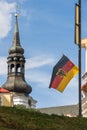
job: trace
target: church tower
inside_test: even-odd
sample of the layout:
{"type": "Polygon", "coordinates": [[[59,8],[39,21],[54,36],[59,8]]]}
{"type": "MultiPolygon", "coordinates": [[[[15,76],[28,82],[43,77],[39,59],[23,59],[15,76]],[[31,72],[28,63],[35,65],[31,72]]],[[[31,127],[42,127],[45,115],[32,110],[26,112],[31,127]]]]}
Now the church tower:
{"type": "Polygon", "coordinates": [[[32,101],[34,104],[36,101],[34,102],[33,98],[28,95],[32,92],[32,89],[30,85],[25,81],[25,63],[24,50],[21,45],[20,42],[19,32],[18,25],[18,15],[16,12],[15,17],[15,24],[14,33],[13,42],[11,48],[9,50],[9,55],[7,59],[8,69],[7,79],[6,83],[1,86],[1,88],[3,88],[13,93],[13,105],[18,105],[16,104],[20,105],[22,102],[22,105],[26,105],[24,106],[29,107],[29,105],[32,105],[32,101]]]}

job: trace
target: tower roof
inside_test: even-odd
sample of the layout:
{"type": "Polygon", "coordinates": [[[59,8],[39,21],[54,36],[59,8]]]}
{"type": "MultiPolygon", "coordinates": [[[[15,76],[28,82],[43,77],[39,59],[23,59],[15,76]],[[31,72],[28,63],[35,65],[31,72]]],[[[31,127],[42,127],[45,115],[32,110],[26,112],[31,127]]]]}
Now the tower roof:
{"type": "Polygon", "coordinates": [[[32,87],[28,84],[27,83],[25,80],[25,57],[23,56],[24,52],[24,49],[21,47],[19,34],[18,23],[18,15],[16,12],[15,17],[15,24],[14,33],[13,42],[11,47],[9,51],[9,55],[7,59],[9,60],[7,60],[8,66],[8,75],[6,83],[5,82],[2,86],[2,88],[4,88],[11,92],[15,92],[28,94],[31,93],[32,89],[32,87]]]}
{"type": "Polygon", "coordinates": [[[2,88],[11,92],[25,93],[27,94],[31,93],[32,89],[30,85],[29,84],[28,85],[26,81],[21,78],[21,76],[15,76],[17,77],[13,76],[11,77],[9,77],[6,82],[6,83],[2,85],[2,88]]]}
{"type": "Polygon", "coordinates": [[[24,53],[24,49],[21,47],[19,34],[18,23],[18,14],[16,12],[15,17],[15,25],[14,32],[13,43],[9,51],[9,54],[18,53],[23,54],[24,53]]]}

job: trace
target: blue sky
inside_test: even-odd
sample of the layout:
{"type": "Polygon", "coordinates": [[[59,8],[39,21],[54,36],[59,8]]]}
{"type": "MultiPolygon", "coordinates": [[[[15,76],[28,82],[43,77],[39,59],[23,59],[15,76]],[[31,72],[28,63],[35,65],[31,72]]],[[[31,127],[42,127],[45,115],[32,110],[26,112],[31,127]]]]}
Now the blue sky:
{"type": "MultiPolygon", "coordinates": [[[[60,106],[73,104],[77,104],[78,102],[78,75],[72,79],[63,93],[61,93],[53,89],[49,89],[49,86],[52,73],[53,66],[56,64],[63,54],[64,54],[70,59],[78,66],[78,46],[74,44],[74,18],[75,14],[74,12],[76,0],[22,0],[1,0],[0,3],[0,57],[0,85],[1,85],[6,81],[7,75],[7,66],[6,59],[8,55],[8,51],[11,46],[13,37],[14,29],[15,18],[14,15],[16,9],[16,5],[18,5],[18,7],[17,11],[19,14],[18,20],[20,37],[21,44],[25,51],[24,55],[26,59],[26,67],[25,74],[26,80],[32,87],[32,93],[30,94],[34,99],[38,101],[37,104],[37,108],[45,107],[60,106]]],[[[87,2],[86,0],[83,0],[82,7],[85,6],[82,9],[83,14],[82,15],[82,37],[86,37],[87,35],[87,30],[85,27],[87,23],[87,18],[85,12],[87,12],[86,6],[87,2]]],[[[84,74],[85,70],[85,52],[83,48],[82,50],[82,74],[84,74]]]]}

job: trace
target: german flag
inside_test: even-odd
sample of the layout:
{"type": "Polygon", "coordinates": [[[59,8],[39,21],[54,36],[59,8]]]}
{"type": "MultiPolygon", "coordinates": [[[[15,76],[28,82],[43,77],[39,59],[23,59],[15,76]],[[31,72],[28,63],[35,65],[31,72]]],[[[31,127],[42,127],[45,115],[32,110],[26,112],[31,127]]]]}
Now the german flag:
{"type": "Polygon", "coordinates": [[[50,85],[49,88],[53,88],[59,90],[57,91],[63,92],[69,82],[78,72],[78,67],[73,64],[72,61],[70,61],[64,54],[62,57],[54,67],[53,70],[53,72],[50,85]]]}

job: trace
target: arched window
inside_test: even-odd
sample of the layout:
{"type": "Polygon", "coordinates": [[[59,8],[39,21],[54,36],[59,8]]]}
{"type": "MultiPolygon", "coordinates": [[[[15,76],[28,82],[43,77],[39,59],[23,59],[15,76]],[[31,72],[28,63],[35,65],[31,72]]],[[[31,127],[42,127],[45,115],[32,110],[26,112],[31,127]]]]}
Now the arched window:
{"type": "Polygon", "coordinates": [[[24,65],[22,65],[22,73],[24,73],[24,65]]]}
{"type": "Polygon", "coordinates": [[[12,64],[11,67],[11,72],[15,72],[14,64],[12,64]]]}
{"type": "Polygon", "coordinates": [[[31,100],[29,98],[28,103],[28,104],[31,108],[31,100]]]}
{"type": "Polygon", "coordinates": [[[20,64],[17,64],[17,69],[16,67],[17,72],[21,72],[21,69],[20,64]]]}

